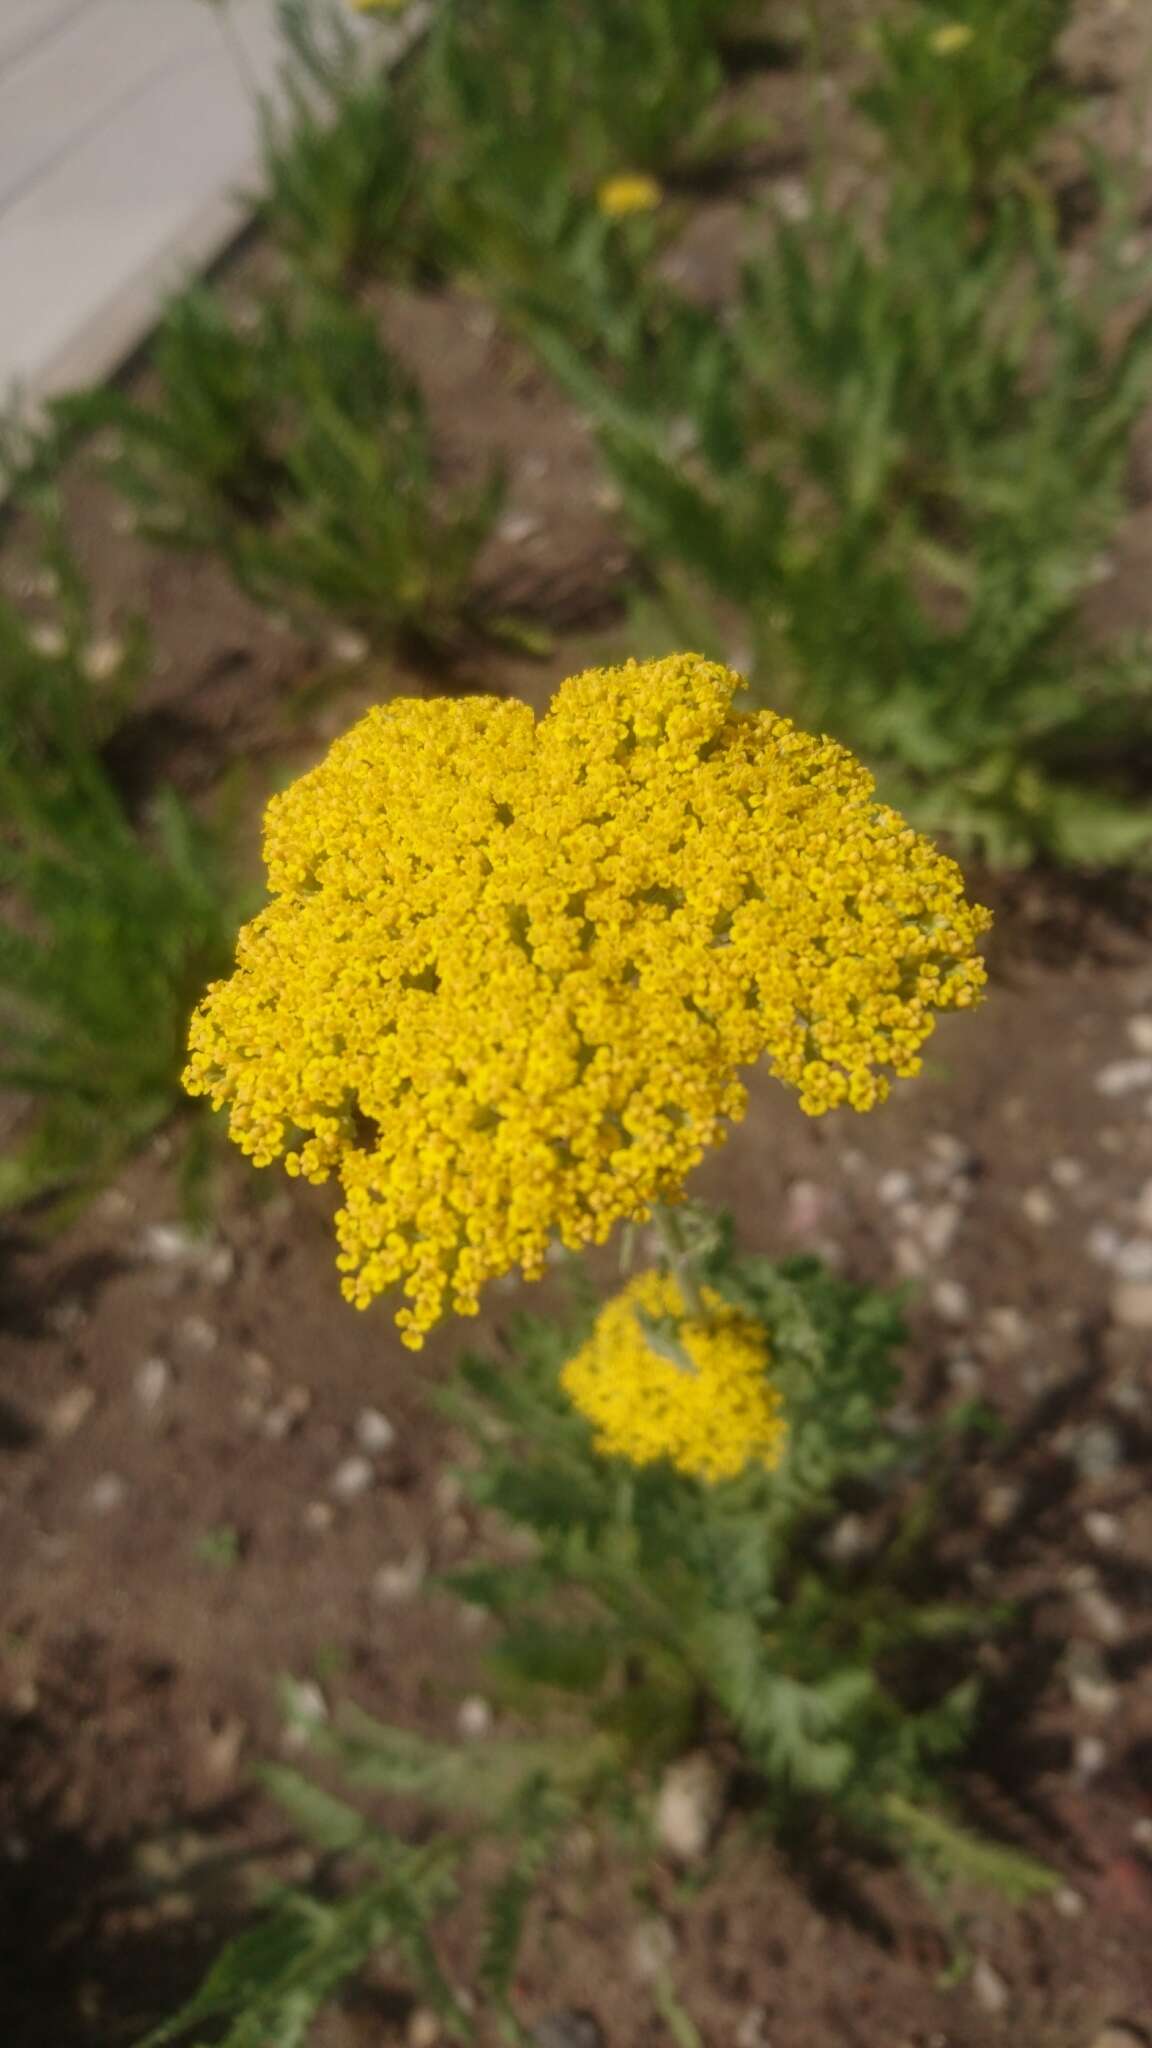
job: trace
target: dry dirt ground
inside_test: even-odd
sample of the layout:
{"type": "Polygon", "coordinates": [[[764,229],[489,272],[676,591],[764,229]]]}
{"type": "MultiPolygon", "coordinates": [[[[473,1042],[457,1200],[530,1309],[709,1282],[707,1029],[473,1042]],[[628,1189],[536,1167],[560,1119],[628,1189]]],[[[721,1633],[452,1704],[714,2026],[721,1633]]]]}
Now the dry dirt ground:
{"type": "MultiPolygon", "coordinates": [[[[979,1652],[989,1703],[967,1783],[977,1812],[1060,1870],[1056,1897],[1019,1913],[978,1903],[962,1931],[972,1967],[952,1983],[939,1918],[901,1874],[828,1855],[789,1860],[728,1821],[708,1883],[690,1890],[657,1860],[640,1886],[609,1844],[578,1844],[550,1875],[520,1984],[524,2018],[583,2009],[613,2048],[671,2038],[643,1969],[658,1922],[673,1987],[709,2048],[1087,2048],[1111,2018],[1152,2027],[1152,893],[1039,878],[989,887],[1000,910],[987,1006],[939,1033],[929,1070],[878,1117],[805,1121],[781,1090],[756,1082],[750,1116],[697,1184],[733,1206],[745,1244],[772,1253],[814,1247],[856,1278],[911,1285],[907,1409],[928,1415],[980,1394],[1002,1414],[1004,1433],[971,1454],[949,1507],[951,1583],[1020,1603],[1014,1629],[979,1652]]],[[[460,1346],[498,1325],[515,1295],[493,1289],[480,1330],[446,1327],[417,1362],[395,1344],[386,1310],[357,1317],[338,1298],[325,1199],[224,1165],[207,1238],[183,1225],[165,1136],[61,1236],[18,1219],[0,1246],[0,2039],[13,2048],[121,2048],[172,2007],[252,1895],[235,1852],[257,1848],[277,1871],[299,1865],[249,1771],[284,1745],[274,1681],[287,1672],[409,1725],[451,1735],[484,1696],[483,1631],[427,1579],[482,1547],[486,1536],[449,1474],[456,1446],[425,1398],[460,1346]]],[[[484,571],[504,599],[547,618],[563,637],[551,661],[476,654],[455,682],[545,697],[556,678],[623,640],[618,601],[628,562],[589,435],[473,294],[382,294],[387,329],[422,367],[453,464],[504,454],[510,505],[484,571]]],[[[156,637],[155,676],[120,748],[121,773],[142,792],[161,774],[199,795],[238,760],[266,787],[383,691],[428,688],[428,678],[347,663],[347,646],[308,644],[238,599],[214,564],[148,552],[89,479],[69,490],[77,541],[108,618],[142,609],[156,637]]],[[[1152,625],[1152,538],[1138,453],[1132,510],[1103,600],[1124,623],[1152,625]]],[[[403,1985],[382,1980],[324,2023],[323,2048],[366,2048],[412,2029],[403,1985]]],[[[721,194],[697,207],[679,257],[702,290],[721,290],[732,266],[732,203],[721,194]]],[[[1088,22],[1080,62],[1124,74],[1135,9],[1108,8],[1088,22]]],[[[761,86],[780,117],[781,150],[759,173],[769,193],[803,169],[786,73],[761,86]]],[[[267,258],[244,251],[230,280],[238,295],[258,289],[267,258]]],[[[18,533],[4,563],[10,582],[27,578],[18,533]]]]}

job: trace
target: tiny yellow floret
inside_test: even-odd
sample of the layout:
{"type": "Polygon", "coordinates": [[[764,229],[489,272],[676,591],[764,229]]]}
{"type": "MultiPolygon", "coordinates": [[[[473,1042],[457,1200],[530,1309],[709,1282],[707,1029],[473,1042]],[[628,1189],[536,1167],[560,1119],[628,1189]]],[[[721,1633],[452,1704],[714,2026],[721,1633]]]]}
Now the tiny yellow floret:
{"type": "Polygon", "coordinates": [[[971,1005],[985,980],[975,946],[989,915],[966,902],[958,868],[875,797],[872,776],[850,753],[770,712],[734,713],[741,678],[715,663],[690,654],[585,673],[564,683],[539,724],[526,704],[491,698],[398,700],[374,709],[266,810],[265,849],[271,902],[240,934],[234,975],[210,987],[192,1022],[185,1087],[229,1111],[232,1139],[260,1166],[283,1157],[289,1172],[319,1183],[337,1174],[345,1196],[336,1220],[345,1295],[358,1306],[399,1285],[409,1300],[396,1319],[412,1347],[449,1307],[473,1314],[484,1282],[517,1266],[535,1278],[554,1239],[576,1250],[681,1193],[685,1176],[747,1106],[740,1070],[764,1057],[812,1116],[843,1104],[864,1111],[885,1098],[889,1075],[914,1075],[936,1011],[971,1005]]]}
{"type": "Polygon", "coordinates": [[[946,56],[955,55],[967,48],[974,38],[974,30],[969,24],[954,22],[943,25],[933,33],[930,39],[930,46],[937,55],[946,56]]]}
{"type": "Polygon", "coordinates": [[[734,1478],[754,1462],[773,1470],[783,1457],[787,1436],[780,1395],[769,1377],[770,1352],[766,1330],[707,1286],[701,1293],[707,1321],[692,1320],[675,1276],[651,1271],[636,1278],[599,1312],[590,1339],[562,1370],[561,1383],[571,1402],[596,1428],[596,1449],[642,1466],[666,1458],[683,1474],[710,1482],[734,1478]],[[678,1324],[677,1339],[688,1363],[677,1363],[651,1348],[642,1318],[678,1324]]]}
{"type": "Polygon", "coordinates": [[[636,213],[653,211],[661,204],[664,190],[654,177],[643,173],[623,173],[605,180],[597,190],[597,204],[601,213],[611,218],[620,218],[636,213]]]}

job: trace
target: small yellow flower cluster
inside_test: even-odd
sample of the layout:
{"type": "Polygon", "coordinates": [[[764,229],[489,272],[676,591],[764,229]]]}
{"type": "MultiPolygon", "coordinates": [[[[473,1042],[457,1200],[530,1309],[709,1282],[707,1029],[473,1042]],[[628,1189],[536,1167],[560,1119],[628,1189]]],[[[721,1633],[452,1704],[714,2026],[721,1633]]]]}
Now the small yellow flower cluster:
{"type": "Polygon", "coordinates": [[[943,24],[931,36],[930,45],[935,54],[943,56],[950,56],[958,54],[968,47],[974,38],[974,30],[970,25],[959,22],[943,24]]]}
{"type": "Polygon", "coordinates": [[[660,204],[663,197],[662,187],[656,179],[645,173],[622,173],[605,180],[597,190],[597,204],[601,213],[610,218],[620,218],[636,213],[654,211],[660,204]]]}
{"type": "Polygon", "coordinates": [[[596,1449],[642,1466],[667,1457],[681,1473],[711,1482],[736,1477],[753,1461],[773,1469],[782,1459],[787,1434],[779,1394],[768,1377],[769,1347],[764,1327],[728,1304],[713,1288],[701,1290],[707,1321],[692,1320],[675,1276],[650,1271],[637,1277],[599,1312],[590,1339],[563,1369],[560,1382],[572,1402],[596,1428],[596,1449]],[[645,1335],[642,1318],[678,1323],[677,1340],[689,1363],[680,1364],[659,1354],[645,1335]]]}
{"type": "Polygon", "coordinates": [[[913,1075],[936,1009],[970,1005],[984,981],[974,945],[988,914],[965,903],[957,868],[874,797],[871,775],[847,752],[771,713],[733,714],[738,675],[688,654],[584,674],[564,683],[539,726],[525,704],[491,699],[396,701],[373,710],[267,810],[265,850],[272,901],[240,935],[235,975],[211,987],[192,1024],[186,1088],[230,1109],[232,1137],[258,1165],[277,1159],[314,1182],[339,1174],[346,1198],[336,1220],[345,1293],[357,1306],[400,1284],[412,1303],[396,1319],[413,1347],[449,1304],[471,1314],[484,1281],[515,1266],[536,1277],[554,1236],[575,1250],[680,1191],[686,1174],[746,1106],[738,1069],[766,1054],[811,1115],[844,1103],[867,1110],[888,1091],[884,1070],[913,1075]]]}

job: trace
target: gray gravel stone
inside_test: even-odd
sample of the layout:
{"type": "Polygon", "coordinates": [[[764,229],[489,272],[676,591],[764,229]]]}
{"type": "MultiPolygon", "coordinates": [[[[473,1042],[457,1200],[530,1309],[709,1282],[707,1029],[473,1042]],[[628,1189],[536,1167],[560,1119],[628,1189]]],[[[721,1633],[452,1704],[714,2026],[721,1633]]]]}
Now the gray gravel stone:
{"type": "Polygon", "coordinates": [[[492,1709],[488,1701],[478,1695],[472,1695],[462,1701],[457,1714],[457,1726],[461,1735],[469,1739],[480,1739],[490,1732],[493,1720],[492,1709]]]}
{"type": "Polygon", "coordinates": [[[1076,1739],[1073,1755],[1076,1772],[1082,1780],[1087,1781],[1099,1775],[1104,1769],[1108,1760],[1107,1745],[1100,1736],[1093,1734],[1084,1734],[1076,1739]]]}
{"type": "Polygon", "coordinates": [[[172,1370],[167,1360],[159,1356],[153,1356],[143,1361],[137,1370],[134,1379],[134,1390],[138,1401],[147,1412],[155,1412],[162,1404],[172,1386],[172,1370]]]}
{"type": "Polygon", "coordinates": [[[1122,1465],[1124,1457],[1124,1447],[1119,1432],[1109,1422],[1102,1421],[1088,1424],[1076,1432],[1071,1447],[1072,1457],[1081,1476],[1088,1480],[1109,1477],[1122,1465]]]}
{"type": "Polygon", "coordinates": [[[1117,1060],[1107,1064],[1097,1072],[1094,1082],[1098,1093],[1110,1098],[1117,1098],[1143,1089],[1152,1088],[1152,1057],[1136,1057],[1117,1060]]]}
{"type": "Polygon", "coordinates": [[[1114,1289],[1111,1300],[1111,1310],[1113,1318],[1121,1327],[1138,1330],[1152,1329],[1152,1281],[1135,1282],[1127,1280],[1114,1289]]]}
{"type": "Polygon", "coordinates": [[[1120,1242],[1114,1255],[1113,1266],[1121,1280],[1132,1282],[1152,1282],[1152,1239],[1134,1238],[1120,1242]]]}
{"type": "Polygon", "coordinates": [[[698,1863],[704,1858],[720,1825],[725,1806],[727,1786],[726,1775],[708,1751],[697,1750],[674,1761],[665,1772],[657,1794],[654,1816],[654,1831],[660,1847],[682,1864],[698,1863]]]}
{"type": "Polygon", "coordinates": [[[536,2048],[603,2048],[604,2038],[603,2031],[594,2016],[585,2010],[566,2008],[544,2016],[532,2027],[530,2037],[536,2048]]]}
{"type": "Polygon", "coordinates": [[[429,1567],[428,1552],[421,1547],[416,1547],[402,1559],[382,1565],[372,1577],[372,1591],[375,1598],[384,1604],[399,1604],[414,1598],[423,1586],[429,1567]]]}
{"type": "Polygon", "coordinates": [[[355,1432],[357,1443],[365,1453],[377,1454],[391,1447],[396,1439],[396,1431],[393,1424],[380,1410],[370,1407],[362,1410],[356,1421],[355,1432]]]}
{"type": "Polygon", "coordinates": [[[206,1356],[216,1349],[220,1336],[215,1325],[202,1315],[191,1313],[181,1318],[177,1323],[173,1334],[186,1349],[200,1356],[206,1356]]]}
{"type": "Polygon", "coordinates": [[[1127,1032],[1131,1043],[1138,1054],[1147,1056],[1152,1055],[1152,1015],[1144,1014],[1131,1017],[1127,1024],[1127,1032]]]}
{"type": "Polygon", "coordinates": [[[94,1481],[87,1494],[87,1504],[91,1512],[103,1516],[114,1512],[124,1505],[127,1497],[126,1481],[118,1474],[109,1472],[102,1475],[94,1481]]]}
{"type": "Polygon", "coordinates": [[[75,1433],[87,1419],[96,1405],[96,1396],[94,1390],[86,1384],[78,1384],[67,1389],[52,1404],[47,1416],[47,1427],[54,1437],[65,1438],[75,1433]]]}
{"type": "Polygon", "coordinates": [[[982,1956],[977,1958],[973,1966],[970,1982],[973,1996],[980,2008],[991,2017],[1000,2017],[1007,2011],[1010,2001],[1010,1991],[1006,1980],[988,1959],[982,1956]]]}
{"type": "Polygon", "coordinates": [[[933,1286],[931,1293],[932,1307],[943,1320],[958,1324],[967,1320],[970,1315],[972,1306],[970,1292],[961,1283],[953,1279],[942,1279],[933,1286]]]}
{"type": "Polygon", "coordinates": [[[627,1957],[630,1974],[641,1983],[650,1983],[661,1977],[669,1968],[677,1953],[677,1940],[674,1930],[667,1920],[656,1914],[644,1919],[635,1927],[628,1942],[627,1957]]]}
{"type": "Polygon", "coordinates": [[[1065,1190],[1069,1190],[1081,1185],[1085,1177],[1085,1169],[1080,1161],[1071,1156],[1058,1156],[1049,1163],[1049,1174],[1055,1184],[1065,1190]]]}
{"type": "Polygon", "coordinates": [[[361,1497],[372,1485],[375,1475],[371,1460],[361,1454],[355,1454],[343,1460],[336,1469],[330,1482],[330,1490],[338,1499],[348,1502],[361,1497]]]}

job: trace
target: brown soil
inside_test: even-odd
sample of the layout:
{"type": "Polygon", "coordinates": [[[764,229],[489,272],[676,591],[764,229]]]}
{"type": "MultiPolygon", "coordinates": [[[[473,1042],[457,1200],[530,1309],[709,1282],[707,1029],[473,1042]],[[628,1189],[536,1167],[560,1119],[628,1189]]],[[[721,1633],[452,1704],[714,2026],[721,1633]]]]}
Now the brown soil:
{"type": "MultiPolygon", "coordinates": [[[[1152,1333],[1132,1292],[1152,1275],[1152,901],[1148,893],[1034,880],[1001,890],[991,998],[978,1016],[941,1031],[929,1071],[877,1118],[806,1121],[779,1089],[756,1082],[749,1118],[698,1179],[698,1191],[732,1205],[747,1246],[776,1253],[812,1246],[859,1279],[912,1283],[907,1408],[922,1416],[982,1394],[1007,1426],[968,1462],[949,1507],[952,1585],[1020,1601],[1019,1621],[978,1653],[990,1700],[966,1785],[976,1813],[1060,1870],[1064,1891],[1020,1913],[975,1900],[961,1932],[979,1967],[949,1985],[940,1919],[901,1873],[829,1854],[787,1858],[730,1819],[706,1884],[688,1888],[657,1860],[640,1888],[611,1844],[584,1845],[550,1875],[520,1985],[525,2019],[568,2006],[594,2012],[611,2048],[671,2037],[635,1962],[636,1926],[658,1911],[676,1936],[670,1979],[708,2048],[980,2048],[1085,2048],[1110,2016],[1152,2027],[1152,1333]]],[[[382,1566],[459,1563],[486,1535],[444,1472],[459,1447],[432,1414],[424,1387],[509,1310],[513,1294],[493,1289],[479,1331],[444,1328],[417,1363],[397,1346],[385,1311],[357,1317],[338,1298],[325,1199],[223,1167],[210,1240],[183,1235],[165,1136],[64,1233],[43,1241],[30,1218],[0,1245],[0,2037],[13,2048],[120,2048],[174,2006],[253,1895],[241,1849],[280,1873],[301,1867],[249,1770],[284,1744],[274,1680],[288,1672],[408,1725],[451,1735],[462,1699],[484,1690],[483,1637],[470,1614],[426,1586],[408,1600],[386,1597],[382,1566]],[[367,1408],[384,1413],[396,1431],[356,1499],[333,1488],[367,1408]]],[[[507,520],[483,567],[490,588],[568,636],[545,663],[476,652],[455,682],[544,698],[557,677],[622,637],[617,609],[626,559],[588,433],[475,297],[382,293],[386,328],[424,372],[453,466],[501,456],[511,480],[507,520]]],[[[160,775],[207,793],[231,762],[282,772],[383,692],[427,685],[389,662],[342,670],[331,648],[307,644],[239,599],[216,564],[152,553],[124,529],[99,484],[75,478],[69,502],[81,556],[110,618],[140,609],[155,634],[155,670],[122,752],[142,790],[160,775]]],[[[732,267],[732,207],[723,194],[700,200],[678,258],[702,291],[720,291],[732,267]]],[[[403,2038],[403,1988],[383,1982],[324,2022],[323,2048],[403,2038]]],[[[1138,509],[1118,546],[1114,617],[1148,627],[1151,528],[1138,509]]],[[[791,175],[786,74],[764,83],[783,120],[782,156],[763,176],[791,175]]],[[[1113,11],[1082,59],[1116,66],[1113,11]]],[[[259,289],[264,257],[246,251],[232,274],[237,292],[259,289]]],[[[4,574],[19,584],[27,560],[15,535],[4,574]]]]}

